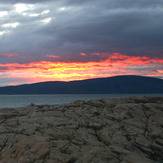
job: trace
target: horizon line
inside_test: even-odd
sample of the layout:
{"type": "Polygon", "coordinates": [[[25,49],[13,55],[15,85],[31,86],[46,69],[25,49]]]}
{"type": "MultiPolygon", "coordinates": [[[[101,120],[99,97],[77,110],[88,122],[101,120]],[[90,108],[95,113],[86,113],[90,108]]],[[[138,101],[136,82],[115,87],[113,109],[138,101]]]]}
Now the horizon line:
{"type": "Polygon", "coordinates": [[[55,82],[61,82],[66,83],[78,81],[95,80],[93,79],[103,79],[116,77],[125,76],[132,76],[145,77],[154,78],[163,80],[163,78],[160,78],[155,76],[137,75],[132,74],[130,75],[115,75],[107,77],[92,78],[82,79],[71,80],[67,81],[55,80],[51,80],[47,81],[49,80],[45,81],[38,82],[28,83],[20,84],[12,85],[8,85],[0,86],[1,88],[4,87],[12,87],[17,86],[28,85],[40,83],[55,82]]]}

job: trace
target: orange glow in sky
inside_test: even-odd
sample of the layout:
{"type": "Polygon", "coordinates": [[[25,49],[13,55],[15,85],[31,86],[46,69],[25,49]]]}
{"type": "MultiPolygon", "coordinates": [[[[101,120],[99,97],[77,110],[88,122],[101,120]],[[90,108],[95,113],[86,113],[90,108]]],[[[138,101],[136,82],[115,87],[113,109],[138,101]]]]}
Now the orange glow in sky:
{"type": "Polygon", "coordinates": [[[119,75],[141,75],[148,76],[159,77],[163,76],[163,71],[161,68],[163,63],[163,59],[135,56],[129,56],[117,53],[116,53],[107,56],[109,57],[105,60],[96,62],[70,62],[72,63],[66,62],[60,62],[44,61],[27,63],[23,64],[15,63],[0,64],[0,70],[1,80],[3,77],[14,79],[21,79],[20,82],[18,81],[8,83],[7,85],[14,85],[26,83],[31,83],[45,81],[64,81],[79,80],[92,78],[107,77],[119,75]]]}

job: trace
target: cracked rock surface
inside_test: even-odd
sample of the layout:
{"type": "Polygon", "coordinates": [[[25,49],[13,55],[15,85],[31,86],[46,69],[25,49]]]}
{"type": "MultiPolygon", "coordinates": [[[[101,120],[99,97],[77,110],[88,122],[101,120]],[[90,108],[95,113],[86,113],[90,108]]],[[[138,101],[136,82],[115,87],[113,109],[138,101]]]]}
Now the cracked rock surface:
{"type": "Polygon", "coordinates": [[[0,109],[0,163],[80,163],[159,163],[163,162],[163,97],[141,97],[132,97],[116,99],[93,99],[89,101],[76,101],[70,104],[58,105],[50,106],[46,105],[42,106],[31,105],[23,108],[7,109],[0,109]]]}

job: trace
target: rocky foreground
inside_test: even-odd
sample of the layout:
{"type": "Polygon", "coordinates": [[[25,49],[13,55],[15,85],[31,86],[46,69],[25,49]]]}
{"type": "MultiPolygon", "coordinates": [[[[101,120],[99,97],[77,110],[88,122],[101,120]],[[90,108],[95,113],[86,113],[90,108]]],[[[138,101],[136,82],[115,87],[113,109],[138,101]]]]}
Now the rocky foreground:
{"type": "Polygon", "coordinates": [[[11,109],[0,109],[0,163],[159,163],[163,162],[163,97],[130,97],[132,98],[109,99],[104,99],[85,101],[77,101],[71,104],[50,106],[39,106],[31,105],[23,108],[11,109]]]}

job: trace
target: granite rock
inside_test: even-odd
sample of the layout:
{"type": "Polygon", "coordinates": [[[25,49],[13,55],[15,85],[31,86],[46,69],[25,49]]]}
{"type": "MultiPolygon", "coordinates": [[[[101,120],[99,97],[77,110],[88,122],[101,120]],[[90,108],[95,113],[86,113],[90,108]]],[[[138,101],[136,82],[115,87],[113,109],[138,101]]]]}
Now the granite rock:
{"type": "Polygon", "coordinates": [[[89,101],[83,101],[79,100],[69,104],[51,106],[47,105],[41,106],[31,105],[22,108],[0,109],[0,163],[51,163],[55,162],[60,163],[100,163],[159,163],[163,161],[163,97],[151,97],[141,96],[139,97],[134,97],[114,99],[93,99],[89,101]]]}

